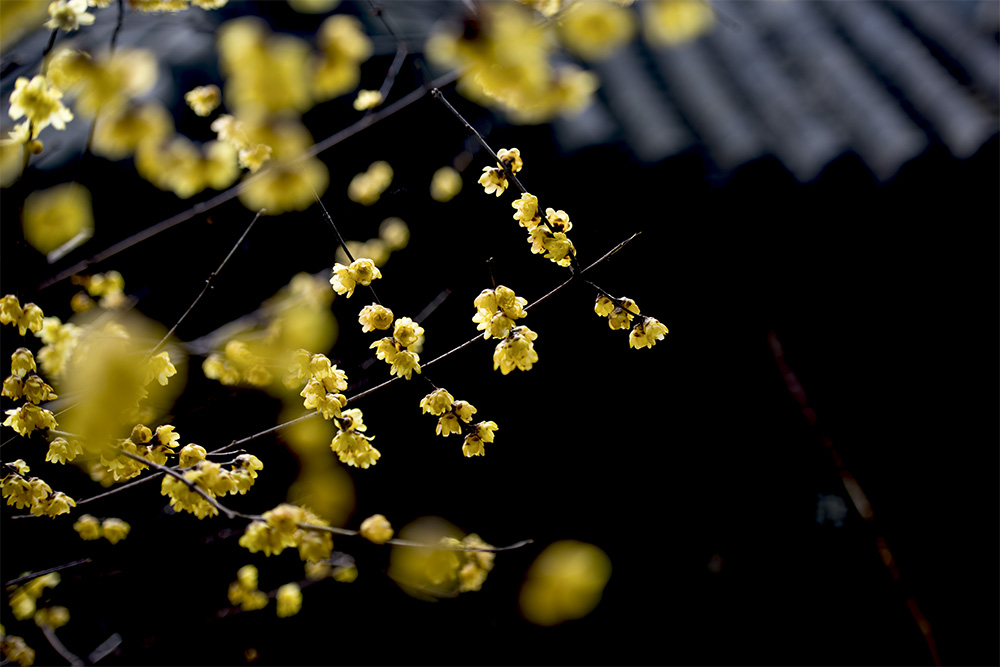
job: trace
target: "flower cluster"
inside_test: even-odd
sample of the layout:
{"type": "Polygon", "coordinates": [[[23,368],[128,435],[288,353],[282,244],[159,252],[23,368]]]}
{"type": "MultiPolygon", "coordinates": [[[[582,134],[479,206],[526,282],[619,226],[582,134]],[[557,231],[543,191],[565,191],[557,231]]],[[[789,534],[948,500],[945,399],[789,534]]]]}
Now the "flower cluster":
{"type": "Polygon", "coordinates": [[[348,388],[346,373],[335,366],[325,355],[319,354],[310,355],[307,350],[300,349],[293,353],[293,361],[288,368],[289,372],[285,379],[286,387],[301,385],[302,380],[308,378],[299,395],[304,398],[303,406],[308,409],[314,409],[328,420],[342,417],[342,408],[346,406],[348,400],[341,392],[348,388]]]}
{"type": "Polygon", "coordinates": [[[262,514],[262,520],[255,520],[250,523],[239,541],[240,545],[252,553],[263,552],[265,556],[280,554],[286,548],[297,548],[302,561],[316,562],[329,558],[333,548],[332,535],[327,531],[301,527],[303,524],[324,527],[330,524],[309,510],[292,504],[284,503],[262,514]]]}
{"type": "Polygon", "coordinates": [[[10,324],[17,327],[21,337],[29,330],[36,334],[42,329],[44,316],[42,309],[34,303],[27,303],[22,307],[16,296],[9,294],[0,299],[0,324],[10,324]]]}
{"type": "Polygon", "coordinates": [[[3,425],[13,428],[19,435],[27,436],[36,430],[53,429],[59,424],[51,411],[38,407],[39,403],[57,398],[51,386],[35,373],[37,368],[35,360],[29,349],[21,347],[15,350],[11,357],[11,366],[12,374],[4,380],[0,394],[14,400],[26,400],[20,407],[8,410],[3,425]]]}
{"type": "Polygon", "coordinates": [[[261,609],[267,606],[269,599],[268,595],[258,589],[258,569],[252,565],[245,565],[237,571],[237,580],[231,583],[228,590],[228,598],[231,604],[240,606],[243,611],[251,611],[261,609]]]}
{"type": "Polygon", "coordinates": [[[507,174],[517,174],[523,167],[523,162],[518,148],[506,149],[501,148],[496,155],[501,160],[497,167],[484,167],[478,183],[483,186],[486,194],[494,194],[498,197],[502,195],[509,185],[507,178],[507,174]]]}
{"type": "Polygon", "coordinates": [[[59,584],[61,580],[58,573],[53,572],[34,578],[9,592],[9,604],[15,618],[21,620],[32,618],[36,612],[37,600],[43,595],[46,588],[53,588],[59,584]]]}
{"type": "MultiPolygon", "coordinates": [[[[133,428],[129,438],[117,440],[114,446],[103,448],[100,452],[100,462],[116,481],[122,481],[136,477],[144,470],[148,469],[148,465],[132,457],[138,457],[159,465],[165,464],[169,458],[176,454],[175,449],[179,444],[179,434],[175,433],[173,425],[160,425],[155,432],[141,424],[137,424],[133,428]]],[[[58,438],[50,444],[50,453],[55,448],[55,456],[75,457],[80,445],[58,443],[58,438]]]]}
{"type": "Polygon", "coordinates": [[[498,339],[505,339],[514,327],[514,320],[525,317],[527,313],[524,309],[528,302],[525,298],[516,296],[513,290],[500,284],[493,290],[489,289],[483,290],[473,302],[478,312],[472,318],[477,324],[477,329],[484,332],[483,338],[487,340],[491,337],[498,339]]]}
{"type": "MultiPolygon", "coordinates": [[[[494,565],[494,553],[488,550],[491,546],[474,533],[460,540],[449,536],[439,538],[434,546],[415,548],[394,548],[391,557],[389,575],[401,585],[422,595],[451,596],[466,592],[479,591],[494,565]]],[[[419,541],[428,544],[435,544],[429,532],[419,537],[419,541]]]]}
{"type": "Polygon", "coordinates": [[[544,254],[545,258],[563,267],[571,266],[576,254],[575,247],[566,234],[573,226],[566,211],[547,208],[545,222],[537,212],[537,199],[525,192],[524,198],[515,201],[512,205],[519,210],[513,217],[529,230],[528,242],[531,243],[531,251],[535,254],[544,254]],[[535,214],[530,218],[526,217],[533,206],[535,214]],[[528,204],[523,203],[531,196],[528,204]]]}
{"type": "Polygon", "coordinates": [[[117,543],[128,536],[131,526],[126,522],[118,518],[111,517],[101,520],[89,514],[84,514],[74,523],[73,527],[82,540],[96,540],[103,537],[113,544],[117,543]]]}
{"type": "Polygon", "coordinates": [[[550,58],[555,44],[546,21],[538,21],[530,9],[511,3],[487,3],[477,10],[476,20],[468,19],[464,24],[444,25],[432,34],[425,47],[431,62],[461,71],[458,83],[459,92],[481,104],[501,107],[515,123],[545,123],[555,116],[575,112],[586,107],[598,85],[597,76],[570,63],[557,65],[550,58]]]}
{"type": "Polygon", "coordinates": [[[45,317],[40,331],[36,334],[44,344],[37,353],[38,361],[46,375],[55,379],[61,378],[68,368],[74,352],[83,331],[80,327],[70,322],[64,323],[57,317],[45,317]]]}
{"type": "Polygon", "coordinates": [[[505,376],[516,368],[523,371],[530,370],[533,364],[538,361],[538,355],[534,348],[534,340],[538,338],[536,333],[525,326],[519,326],[514,328],[508,336],[497,345],[493,356],[494,370],[499,369],[505,376]]]}
{"type": "Polygon", "coordinates": [[[653,317],[643,317],[641,321],[632,326],[633,318],[641,312],[634,300],[624,297],[613,299],[602,294],[597,299],[595,306],[595,312],[599,317],[607,317],[610,329],[631,329],[629,340],[630,348],[652,347],[668,333],[668,328],[653,317]]]}
{"type": "Polygon", "coordinates": [[[391,310],[378,304],[374,303],[372,305],[363,307],[359,314],[358,322],[362,325],[363,332],[367,333],[376,330],[387,330],[393,323],[393,314],[391,310]]]}
{"type": "Polygon", "coordinates": [[[231,494],[245,494],[253,485],[257,477],[257,472],[263,468],[262,462],[253,455],[240,455],[227,471],[221,465],[204,459],[204,449],[196,445],[188,445],[181,451],[180,464],[183,469],[184,482],[172,475],[165,476],[161,485],[161,495],[169,496],[171,506],[176,510],[182,510],[194,514],[200,519],[218,514],[217,508],[193,489],[194,485],[208,496],[214,498],[231,494]],[[186,464],[192,463],[191,459],[198,460],[186,468],[186,464]]]}
{"type": "Polygon", "coordinates": [[[24,639],[19,636],[9,635],[5,634],[3,626],[0,626],[0,653],[3,657],[5,662],[17,663],[21,667],[29,667],[34,664],[35,658],[35,651],[27,645],[24,639]]]}
{"type": "Polygon", "coordinates": [[[424,397],[419,403],[424,414],[429,413],[439,417],[436,429],[436,434],[446,438],[450,433],[465,434],[462,450],[465,457],[480,456],[485,454],[484,443],[492,443],[494,439],[493,433],[499,428],[494,421],[485,421],[472,425],[472,415],[478,411],[473,405],[465,401],[457,401],[447,390],[439,388],[424,397]]]}
{"type": "Polygon", "coordinates": [[[217,380],[224,385],[236,385],[242,382],[252,386],[261,387],[269,385],[273,381],[273,376],[267,365],[267,360],[263,357],[253,353],[247,343],[237,340],[229,340],[225,346],[223,353],[211,353],[202,364],[203,373],[207,378],[217,380]]]}
{"type": "Polygon", "coordinates": [[[236,149],[238,162],[241,167],[249,169],[251,173],[255,173],[272,157],[273,149],[269,144],[252,142],[244,123],[231,115],[223,114],[213,121],[210,127],[217,135],[219,140],[226,142],[236,149]]]}
{"type": "Polygon", "coordinates": [[[75,507],[76,503],[72,498],[61,492],[54,492],[48,484],[38,477],[25,477],[31,469],[21,458],[4,467],[7,474],[0,478],[0,492],[6,500],[8,505],[14,505],[17,509],[30,508],[31,515],[55,517],[69,512],[71,507],[75,507]]]}
{"type": "Polygon", "coordinates": [[[371,344],[370,348],[376,349],[377,358],[385,361],[391,366],[390,374],[411,379],[412,372],[421,373],[418,351],[421,347],[424,330],[421,326],[408,317],[403,317],[395,320],[393,336],[384,338],[371,344]]]}
{"type": "Polygon", "coordinates": [[[110,271],[103,274],[95,274],[87,276],[76,275],[71,278],[72,283],[84,287],[86,293],[82,292],[75,296],[71,304],[75,312],[84,312],[92,308],[94,304],[90,297],[100,297],[99,305],[106,309],[116,309],[125,306],[127,301],[124,291],[124,279],[119,271],[110,271]]]}
{"type": "Polygon", "coordinates": [[[391,184],[394,174],[392,167],[389,163],[381,160],[370,164],[366,171],[355,175],[349,184],[347,194],[352,201],[368,206],[376,203],[382,194],[391,184]]]}
{"type": "Polygon", "coordinates": [[[377,462],[381,455],[370,443],[375,437],[362,434],[368,428],[363,422],[363,416],[361,410],[357,409],[344,410],[342,416],[334,421],[339,430],[331,443],[331,450],[338,455],[339,460],[347,465],[366,469],[377,462]]]}
{"type": "Polygon", "coordinates": [[[352,296],[357,285],[368,286],[376,279],[381,278],[381,273],[372,260],[365,258],[355,259],[348,267],[338,263],[334,265],[330,282],[336,294],[345,295],[348,299],[352,296]]]}

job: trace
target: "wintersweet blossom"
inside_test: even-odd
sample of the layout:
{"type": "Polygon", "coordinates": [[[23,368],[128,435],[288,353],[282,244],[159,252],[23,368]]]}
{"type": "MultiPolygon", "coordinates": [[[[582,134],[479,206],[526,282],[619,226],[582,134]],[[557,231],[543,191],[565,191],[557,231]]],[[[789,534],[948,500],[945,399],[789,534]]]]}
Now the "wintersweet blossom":
{"type": "Polygon", "coordinates": [[[502,195],[508,186],[506,175],[503,170],[491,167],[483,167],[483,173],[477,182],[483,186],[486,194],[494,194],[498,197],[502,195]]]}
{"type": "Polygon", "coordinates": [[[531,230],[540,225],[540,218],[538,214],[538,201],[537,197],[529,193],[524,193],[522,197],[512,202],[512,207],[518,210],[514,213],[513,218],[518,221],[520,225],[531,230]]]}
{"type": "Polygon", "coordinates": [[[354,109],[360,111],[374,108],[380,105],[383,101],[383,97],[380,91],[374,90],[364,90],[359,91],[357,96],[353,103],[354,109]]]}
{"type": "Polygon", "coordinates": [[[462,189],[462,180],[458,171],[448,165],[437,169],[432,177],[430,188],[430,193],[433,200],[440,202],[447,202],[454,198],[462,189]]]}
{"type": "Polygon", "coordinates": [[[363,307],[359,315],[359,322],[363,327],[363,332],[367,333],[376,330],[387,330],[393,322],[393,314],[391,310],[380,305],[373,303],[372,305],[363,307]]]}
{"type": "Polygon", "coordinates": [[[501,165],[509,170],[513,174],[519,173],[523,167],[523,161],[520,155],[520,150],[516,148],[506,149],[502,148],[497,152],[497,156],[500,160],[501,165]]]}
{"type": "Polygon", "coordinates": [[[505,375],[516,368],[523,371],[530,370],[533,364],[538,361],[538,355],[533,346],[533,341],[537,338],[537,334],[526,327],[520,326],[512,330],[511,334],[497,345],[493,357],[495,370],[499,369],[505,375]]]}
{"type": "Polygon", "coordinates": [[[454,402],[454,397],[445,389],[439,388],[424,397],[420,402],[420,406],[424,415],[428,412],[435,416],[439,416],[450,410],[454,402]]]}
{"type": "Polygon", "coordinates": [[[650,317],[645,317],[643,321],[636,324],[630,333],[629,342],[630,348],[637,348],[647,347],[651,348],[668,333],[668,328],[654,318],[650,317]]]}
{"type": "Polygon", "coordinates": [[[43,25],[52,31],[58,29],[68,32],[76,31],[81,25],[90,25],[94,23],[95,17],[87,13],[88,5],[87,0],[56,0],[48,5],[48,13],[51,18],[43,25]]]}
{"type": "Polygon", "coordinates": [[[198,116],[205,117],[211,114],[221,103],[221,92],[217,85],[207,85],[197,87],[187,92],[184,96],[185,101],[188,105],[198,116]]]}
{"type": "Polygon", "coordinates": [[[302,604],[302,593],[298,584],[293,582],[284,585],[279,588],[276,594],[277,610],[277,616],[283,618],[295,615],[300,611],[302,604]]]}
{"type": "Polygon", "coordinates": [[[374,280],[381,277],[381,273],[372,260],[367,258],[355,259],[348,267],[338,263],[334,265],[330,282],[336,292],[349,298],[352,296],[357,285],[368,286],[374,280]]]}
{"type": "Polygon", "coordinates": [[[383,544],[392,538],[394,532],[389,522],[383,514],[376,514],[369,517],[363,521],[360,527],[360,533],[362,537],[376,544],[383,544]]]}

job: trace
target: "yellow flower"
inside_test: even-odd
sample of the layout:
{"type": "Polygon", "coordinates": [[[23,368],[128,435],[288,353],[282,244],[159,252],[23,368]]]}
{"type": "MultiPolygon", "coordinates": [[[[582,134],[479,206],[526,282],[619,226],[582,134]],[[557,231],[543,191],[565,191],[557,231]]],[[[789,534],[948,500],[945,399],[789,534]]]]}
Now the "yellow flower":
{"type": "Polygon", "coordinates": [[[237,111],[238,116],[261,112],[279,113],[291,111],[303,113],[315,104],[309,85],[309,70],[310,48],[305,41],[287,34],[272,34],[264,21],[255,17],[242,17],[224,22],[217,31],[220,68],[226,77],[225,95],[229,106],[237,111]]]}
{"type": "Polygon", "coordinates": [[[594,545],[570,540],[555,542],[547,547],[530,566],[520,592],[519,604],[522,615],[530,622],[543,626],[553,626],[568,620],[581,618],[591,612],[598,604],[611,573],[611,561],[604,552],[594,545]]]}
{"type": "Polygon", "coordinates": [[[255,144],[238,149],[238,161],[240,166],[249,169],[251,173],[255,173],[271,158],[273,151],[271,147],[265,144],[255,144]]]}
{"type": "Polygon", "coordinates": [[[636,303],[630,299],[626,298],[621,298],[618,304],[616,304],[608,317],[608,324],[611,329],[627,329],[631,327],[634,314],[640,312],[636,303]]]}
{"type": "Polygon", "coordinates": [[[33,619],[36,625],[40,627],[44,626],[54,630],[64,626],[69,621],[70,617],[68,609],[63,606],[56,606],[37,610],[33,619]]]}
{"type": "Polygon", "coordinates": [[[33,355],[29,349],[22,347],[16,349],[11,356],[11,370],[13,374],[20,377],[24,377],[29,372],[34,372],[37,368],[33,355]]]}
{"type": "Polygon", "coordinates": [[[386,161],[377,161],[369,165],[368,171],[357,174],[353,177],[348,187],[348,197],[353,201],[368,206],[377,202],[381,195],[391,184],[394,174],[392,167],[386,161]]]}
{"type": "Polygon", "coordinates": [[[445,389],[439,388],[426,395],[420,402],[420,406],[424,415],[428,412],[435,416],[439,416],[450,410],[454,402],[453,396],[445,389]]]}
{"type": "Polygon", "coordinates": [[[494,370],[500,369],[504,376],[515,368],[523,371],[530,370],[533,364],[538,361],[538,355],[533,346],[533,341],[537,338],[537,334],[526,327],[521,326],[514,328],[509,336],[500,342],[496,347],[493,358],[494,362],[494,370]]]}
{"type": "Polygon", "coordinates": [[[397,217],[386,218],[380,225],[379,230],[379,238],[386,246],[390,252],[403,249],[407,246],[410,234],[409,229],[405,221],[397,217]]]}
{"type": "Polygon", "coordinates": [[[295,583],[289,583],[280,587],[276,593],[277,611],[277,616],[282,618],[292,616],[296,614],[300,611],[302,603],[302,595],[300,587],[295,583]]]}
{"type": "Polygon", "coordinates": [[[30,81],[24,77],[19,77],[15,82],[15,88],[10,97],[11,105],[8,112],[13,121],[25,116],[30,121],[33,139],[37,137],[41,130],[50,125],[59,130],[64,130],[68,122],[72,121],[73,113],[61,103],[62,92],[55,88],[48,87],[44,76],[36,75],[30,81]]]}
{"type": "Polygon", "coordinates": [[[22,223],[25,240],[38,251],[46,255],[68,244],[77,245],[90,238],[93,232],[94,221],[90,193],[86,188],[78,184],[66,183],[43,190],[37,190],[28,195],[25,201],[22,216],[22,223]]]}
{"type": "Polygon", "coordinates": [[[436,428],[436,434],[445,437],[452,433],[456,433],[460,434],[462,431],[458,416],[453,412],[447,412],[440,417],[436,428]]]}
{"type": "Polygon", "coordinates": [[[3,383],[0,395],[5,396],[15,401],[21,398],[23,394],[23,387],[24,383],[19,375],[11,375],[6,378],[3,383]]]}
{"type": "Polygon", "coordinates": [[[197,87],[187,92],[184,97],[185,101],[188,105],[198,116],[205,117],[211,114],[221,103],[221,91],[216,85],[208,85],[197,87]]]}
{"type": "Polygon", "coordinates": [[[18,298],[15,295],[9,294],[0,299],[0,324],[16,324],[19,320],[23,312],[18,298]]]}
{"type": "Polygon", "coordinates": [[[540,220],[538,216],[538,201],[537,197],[528,193],[524,193],[521,198],[514,201],[512,205],[517,211],[512,217],[518,221],[520,225],[529,229],[529,231],[533,229],[539,224],[540,220]]]}
{"type": "Polygon", "coordinates": [[[372,43],[365,34],[361,22],[355,17],[339,13],[324,20],[317,34],[317,39],[322,54],[314,60],[312,71],[312,82],[313,92],[318,98],[326,100],[348,92],[357,87],[360,77],[359,64],[372,54],[372,43]]]}
{"type": "Polygon", "coordinates": [[[143,140],[158,143],[173,132],[173,119],[161,104],[154,101],[138,104],[134,103],[120,106],[98,115],[94,130],[92,149],[95,154],[113,160],[118,160],[132,155],[143,140]]]}
{"type": "Polygon", "coordinates": [[[669,46],[683,43],[694,39],[707,32],[713,27],[715,20],[713,7],[698,0],[655,0],[643,4],[643,27],[646,40],[656,46],[664,45],[669,46]]]}
{"type": "Polygon", "coordinates": [[[391,310],[380,305],[374,304],[364,307],[359,314],[359,322],[363,327],[365,333],[376,330],[387,330],[393,321],[393,314],[391,310]]]}
{"type": "Polygon", "coordinates": [[[383,514],[376,514],[369,517],[362,522],[360,529],[361,536],[366,539],[376,544],[383,544],[393,537],[393,530],[389,522],[383,514]]]}
{"type": "Polygon", "coordinates": [[[53,391],[52,387],[45,382],[39,375],[30,375],[23,382],[22,391],[25,398],[35,404],[59,398],[53,391]]]}
{"type": "Polygon", "coordinates": [[[165,351],[152,357],[148,362],[145,374],[144,384],[148,384],[155,378],[160,386],[166,386],[168,383],[168,378],[173,377],[177,372],[173,364],[170,362],[169,353],[165,351]]]}
{"type": "Polygon", "coordinates": [[[130,531],[130,525],[126,522],[117,518],[112,517],[104,519],[101,526],[103,531],[104,537],[113,544],[117,544],[120,540],[125,539],[130,531]]]}
{"type": "Polygon", "coordinates": [[[419,355],[409,350],[401,350],[393,358],[391,364],[390,375],[396,375],[400,377],[405,377],[406,380],[410,380],[412,372],[421,373],[421,369],[419,363],[419,355]]]}
{"type": "Polygon", "coordinates": [[[523,167],[523,162],[518,148],[506,149],[502,148],[497,152],[497,156],[503,166],[508,168],[512,174],[516,174],[520,172],[523,167]]]}
{"type": "Polygon", "coordinates": [[[608,297],[603,295],[599,295],[596,301],[594,310],[597,315],[603,317],[609,316],[615,308],[615,303],[608,297]]]}
{"type": "Polygon", "coordinates": [[[371,259],[361,258],[351,263],[348,267],[337,262],[334,266],[330,282],[336,292],[349,298],[353,295],[355,287],[359,284],[365,286],[370,285],[373,280],[381,277],[381,273],[371,259]]]}
{"type": "Polygon", "coordinates": [[[605,59],[631,39],[635,32],[635,21],[633,13],[605,0],[584,0],[573,5],[559,20],[559,34],[563,42],[570,51],[585,60],[592,61],[605,59]]]}
{"type": "Polygon", "coordinates": [[[462,185],[462,180],[458,171],[449,166],[444,166],[436,170],[432,178],[430,189],[431,196],[434,200],[442,203],[449,201],[453,198],[461,191],[462,185]]]}
{"type": "Polygon", "coordinates": [[[646,317],[642,322],[636,324],[630,333],[629,342],[630,348],[637,348],[647,347],[651,348],[668,333],[668,328],[654,318],[650,317],[646,317]]]}
{"type": "Polygon", "coordinates": [[[82,443],[77,440],[68,441],[64,438],[58,437],[50,442],[48,451],[46,455],[46,461],[62,464],[67,461],[71,461],[84,452],[82,443]]]}
{"type": "Polygon", "coordinates": [[[386,337],[371,344],[370,348],[377,348],[376,354],[377,358],[391,364],[399,351],[394,338],[386,337]]]}
{"type": "Polygon", "coordinates": [[[258,590],[254,590],[252,591],[247,591],[242,601],[241,609],[245,611],[252,611],[262,609],[269,603],[269,598],[267,594],[258,590]]]}
{"type": "Polygon", "coordinates": [[[477,411],[476,407],[465,401],[456,401],[452,408],[457,417],[468,424],[471,421],[472,417],[477,411]]]}
{"type": "Polygon", "coordinates": [[[100,538],[102,534],[101,522],[95,517],[89,514],[84,514],[74,523],[73,528],[83,540],[95,540],[100,538]]]}
{"type": "Polygon", "coordinates": [[[58,424],[52,412],[27,402],[18,408],[6,411],[7,417],[3,423],[4,426],[9,426],[22,436],[27,436],[37,429],[42,430],[55,428],[58,424]]]}
{"type": "Polygon", "coordinates": [[[383,99],[381,92],[376,90],[363,90],[359,91],[357,96],[353,103],[354,109],[360,111],[374,108],[378,106],[382,103],[383,99]]]}
{"type": "Polygon", "coordinates": [[[486,194],[494,194],[498,197],[502,195],[508,186],[506,175],[503,170],[491,167],[483,167],[483,173],[477,182],[483,186],[486,194]]]}
{"type": "Polygon", "coordinates": [[[465,438],[462,448],[463,455],[467,457],[478,456],[483,456],[485,453],[484,444],[483,440],[474,434],[468,434],[465,438]]]}
{"type": "Polygon", "coordinates": [[[546,252],[544,257],[564,267],[569,266],[576,253],[574,246],[565,233],[557,232],[557,233],[546,236],[543,245],[546,252]]]}
{"type": "Polygon", "coordinates": [[[294,164],[269,160],[238,197],[245,207],[253,211],[266,210],[267,215],[278,215],[291,211],[303,211],[315,202],[314,192],[323,195],[329,183],[329,171],[319,158],[311,157],[294,164]]]}
{"type": "Polygon", "coordinates": [[[67,32],[71,32],[78,29],[82,25],[90,25],[94,23],[95,17],[87,13],[88,5],[87,0],[57,0],[49,4],[48,11],[50,19],[43,25],[51,30],[60,29],[67,32]]]}
{"type": "Polygon", "coordinates": [[[562,210],[557,211],[551,208],[546,208],[546,220],[552,232],[569,232],[572,228],[572,224],[567,213],[562,210]]]}
{"type": "Polygon", "coordinates": [[[380,457],[380,452],[369,444],[370,439],[350,429],[346,429],[338,432],[331,443],[331,450],[338,454],[340,461],[350,466],[363,468],[365,469],[375,464],[380,457]]]}
{"type": "Polygon", "coordinates": [[[203,447],[194,443],[190,443],[182,448],[179,453],[178,468],[189,468],[204,460],[207,454],[207,450],[203,447]]]}
{"type": "Polygon", "coordinates": [[[395,321],[393,337],[400,346],[409,348],[413,346],[424,333],[424,328],[408,317],[402,317],[395,321]]]}
{"type": "Polygon", "coordinates": [[[237,581],[240,586],[246,590],[254,590],[258,589],[258,569],[252,565],[245,565],[238,570],[237,575],[237,581]]]}
{"type": "Polygon", "coordinates": [[[32,508],[32,514],[40,515],[43,514],[52,518],[70,512],[70,508],[76,506],[75,500],[61,492],[55,492],[48,496],[43,503],[32,508]]]}

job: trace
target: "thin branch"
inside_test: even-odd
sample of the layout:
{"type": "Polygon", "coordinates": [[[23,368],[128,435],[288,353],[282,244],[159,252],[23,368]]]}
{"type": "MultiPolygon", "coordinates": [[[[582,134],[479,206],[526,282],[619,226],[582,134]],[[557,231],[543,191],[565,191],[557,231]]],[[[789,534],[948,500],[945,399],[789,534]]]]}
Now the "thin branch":
{"type": "MultiPolygon", "coordinates": [[[[102,262],[142,242],[236,198],[239,194],[265,172],[261,171],[247,178],[236,185],[205,201],[199,203],[169,218],[151,226],[111,246],[87,259],[80,261],[41,283],[37,289],[41,290],[63,281],[95,264],[102,262]]],[[[298,159],[300,161],[319,154],[357,134],[378,122],[415,103],[426,95],[426,91],[422,88],[410,93],[394,103],[375,113],[365,116],[355,123],[306,149],[298,159]]],[[[458,76],[458,71],[443,75],[431,83],[438,87],[446,85],[454,81],[458,76]]]]}
{"type": "Polygon", "coordinates": [[[253,226],[267,209],[262,209],[257,213],[216,270],[209,275],[202,290],[179,319],[154,347],[147,355],[147,359],[153,356],[163,347],[179,326],[190,313],[211,287],[211,282],[221,271],[244,241],[253,226]]]}
{"type": "Polygon", "coordinates": [[[4,584],[4,588],[19,584],[25,581],[28,581],[46,574],[63,570],[80,565],[93,562],[91,558],[84,558],[75,561],[39,571],[29,573],[8,581],[4,584]]]}
{"type": "Polygon", "coordinates": [[[83,660],[68,650],[57,636],[52,628],[46,624],[42,624],[40,627],[44,635],[49,643],[57,653],[75,667],[84,665],[83,660]]]}

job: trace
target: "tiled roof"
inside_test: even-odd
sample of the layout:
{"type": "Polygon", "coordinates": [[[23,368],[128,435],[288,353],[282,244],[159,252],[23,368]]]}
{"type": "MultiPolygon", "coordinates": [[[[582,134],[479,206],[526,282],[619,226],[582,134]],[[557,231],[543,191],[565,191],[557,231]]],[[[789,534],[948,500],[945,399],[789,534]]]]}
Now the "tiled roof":
{"type": "Polygon", "coordinates": [[[727,173],[756,158],[773,155],[801,182],[813,181],[829,162],[850,151],[858,155],[880,181],[891,179],[905,163],[940,142],[957,158],[968,158],[998,131],[998,104],[1000,100],[1000,62],[992,0],[969,2],[926,0],[811,2],[792,0],[721,0],[712,3],[723,18],[712,32],[684,45],[654,49],[639,40],[595,67],[603,80],[599,101],[579,116],[555,121],[556,136],[567,150],[619,140],[640,160],[651,164],[691,149],[702,149],[719,172],[727,173]]]}

